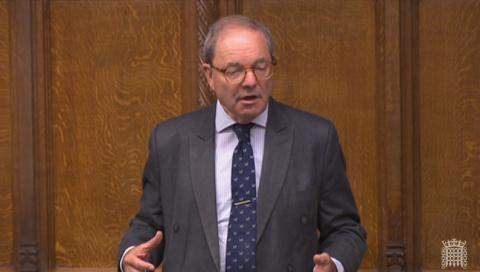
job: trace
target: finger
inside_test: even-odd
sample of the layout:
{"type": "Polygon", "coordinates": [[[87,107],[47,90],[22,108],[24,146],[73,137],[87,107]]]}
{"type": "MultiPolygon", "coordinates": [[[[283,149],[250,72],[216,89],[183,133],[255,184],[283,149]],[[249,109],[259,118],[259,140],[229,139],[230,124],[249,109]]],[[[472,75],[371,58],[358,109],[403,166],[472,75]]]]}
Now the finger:
{"type": "Polygon", "coordinates": [[[136,269],[131,267],[124,267],[124,270],[122,271],[127,272],[143,272],[146,270],[141,271],[143,270],[136,269]]]}
{"type": "Polygon", "coordinates": [[[331,259],[329,255],[330,254],[324,253],[320,253],[322,254],[318,254],[314,255],[314,263],[319,266],[321,267],[325,267],[331,265],[331,259]]]}
{"type": "Polygon", "coordinates": [[[160,244],[163,238],[163,234],[161,231],[157,231],[154,237],[152,238],[148,241],[142,244],[142,247],[149,251],[153,249],[160,244]]]}
{"type": "Polygon", "coordinates": [[[139,258],[131,258],[133,259],[125,260],[125,264],[124,267],[126,268],[125,271],[125,272],[130,271],[143,271],[147,270],[150,271],[154,271],[155,268],[153,264],[150,263],[139,258]],[[131,270],[131,268],[135,269],[136,270],[131,270]]]}
{"type": "Polygon", "coordinates": [[[134,268],[131,266],[124,266],[123,271],[126,272],[144,272],[145,270],[138,269],[134,268]]]}

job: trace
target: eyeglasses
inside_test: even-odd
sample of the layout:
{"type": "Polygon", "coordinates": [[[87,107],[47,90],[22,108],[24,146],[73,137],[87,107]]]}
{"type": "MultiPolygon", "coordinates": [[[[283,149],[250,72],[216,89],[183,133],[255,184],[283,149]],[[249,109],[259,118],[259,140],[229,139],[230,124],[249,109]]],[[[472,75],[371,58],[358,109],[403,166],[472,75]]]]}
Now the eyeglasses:
{"type": "Polygon", "coordinates": [[[257,80],[265,80],[271,78],[273,74],[273,67],[277,61],[273,60],[271,61],[261,61],[250,67],[246,67],[239,65],[230,65],[223,69],[216,67],[212,64],[211,65],[212,68],[222,73],[227,81],[231,84],[237,84],[242,83],[246,76],[247,71],[251,70],[254,74],[257,80]]]}

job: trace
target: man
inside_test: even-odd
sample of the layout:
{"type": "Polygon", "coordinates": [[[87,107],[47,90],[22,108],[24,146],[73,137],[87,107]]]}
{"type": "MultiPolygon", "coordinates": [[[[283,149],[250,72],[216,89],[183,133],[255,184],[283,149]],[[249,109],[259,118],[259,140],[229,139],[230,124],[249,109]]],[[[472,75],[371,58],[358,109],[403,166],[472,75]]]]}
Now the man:
{"type": "Polygon", "coordinates": [[[235,272],[246,271],[356,271],[364,254],[366,234],[361,224],[345,172],[345,163],[334,126],[323,118],[282,105],[271,98],[273,67],[275,63],[273,41],[270,31],[262,24],[249,18],[237,15],[222,18],[212,26],[207,36],[203,50],[203,69],[210,86],[217,96],[217,104],[157,125],[151,136],[148,159],[144,171],[141,209],[132,221],[120,247],[119,268],[125,272],[152,270],[162,261],[165,271],[235,272]]]}

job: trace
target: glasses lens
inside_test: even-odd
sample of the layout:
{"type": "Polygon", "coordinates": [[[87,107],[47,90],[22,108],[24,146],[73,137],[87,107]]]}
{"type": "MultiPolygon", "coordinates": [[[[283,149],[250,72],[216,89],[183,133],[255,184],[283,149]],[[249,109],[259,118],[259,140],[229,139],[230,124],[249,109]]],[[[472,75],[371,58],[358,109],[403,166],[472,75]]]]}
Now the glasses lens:
{"type": "MultiPolygon", "coordinates": [[[[247,71],[243,66],[238,66],[230,66],[226,68],[223,72],[225,77],[227,81],[233,84],[237,84],[243,81],[246,75],[247,71]]],[[[270,78],[273,74],[273,68],[271,63],[262,62],[249,69],[254,73],[257,80],[264,80],[270,78]]]]}
{"type": "Polygon", "coordinates": [[[269,64],[265,64],[267,65],[264,65],[257,67],[254,68],[255,74],[258,79],[266,79],[273,75],[272,71],[273,72],[272,66],[269,64]]]}
{"type": "Polygon", "coordinates": [[[242,81],[245,74],[245,69],[242,67],[232,66],[226,68],[224,74],[228,81],[233,82],[238,82],[242,81]]]}

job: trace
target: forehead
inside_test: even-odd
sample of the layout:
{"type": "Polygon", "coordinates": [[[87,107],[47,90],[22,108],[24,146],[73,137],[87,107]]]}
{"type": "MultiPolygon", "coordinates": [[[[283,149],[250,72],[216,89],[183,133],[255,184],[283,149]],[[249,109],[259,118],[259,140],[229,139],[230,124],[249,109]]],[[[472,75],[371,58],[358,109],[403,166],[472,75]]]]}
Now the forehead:
{"type": "Polygon", "coordinates": [[[269,52],[267,43],[265,37],[261,32],[243,27],[231,27],[223,30],[219,35],[215,47],[214,61],[225,63],[237,63],[248,64],[256,61],[260,59],[269,59],[269,52]]]}

